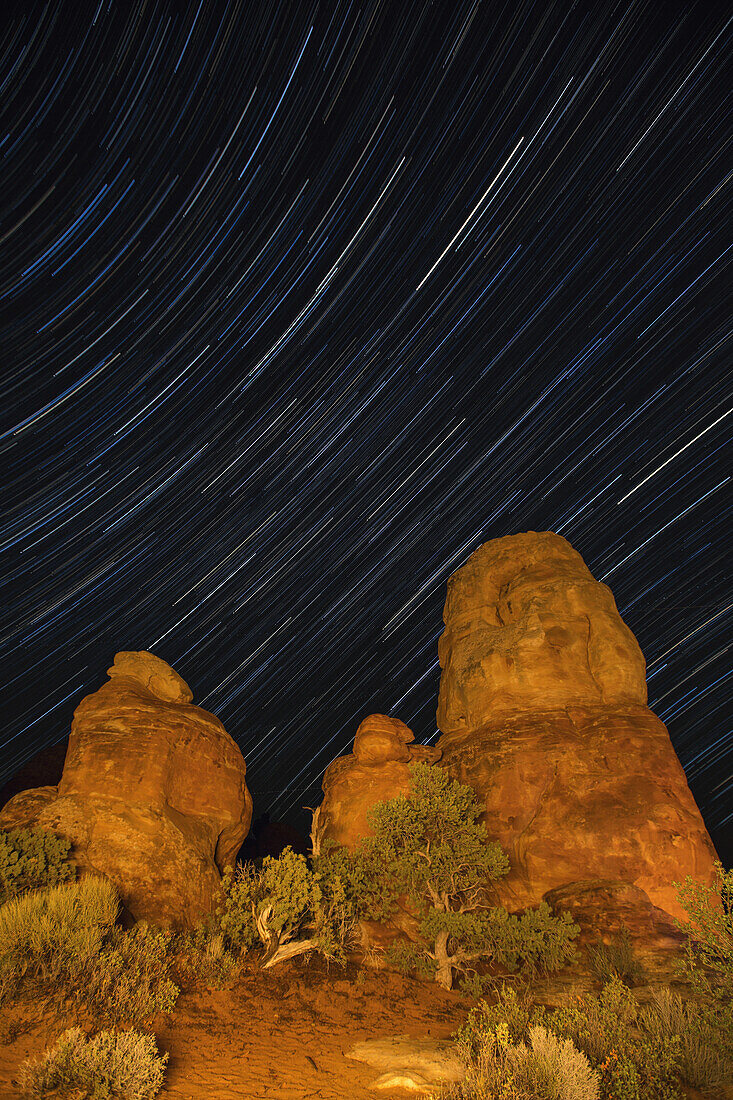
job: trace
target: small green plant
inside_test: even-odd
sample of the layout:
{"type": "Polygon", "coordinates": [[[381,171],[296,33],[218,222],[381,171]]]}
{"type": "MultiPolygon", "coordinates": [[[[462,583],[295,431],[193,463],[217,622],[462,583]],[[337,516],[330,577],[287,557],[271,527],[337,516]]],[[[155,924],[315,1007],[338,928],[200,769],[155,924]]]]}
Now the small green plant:
{"type": "Polygon", "coordinates": [[[168,1054],[160,1054],[153,1036],[135,1031],[115,1032],[103,1031],[89,1041],[79,1027],[65,1031],[54,1046],[38,1057],[27,1060],[20,1068],[18,1078],[22,1095],[35,1098],[72,1095],[91,1100],[109,1100],[116,1097],[122,1100],[153,1100],[162,1086],[168,1054]]]}
{"type": "Polygon", "coordinates": [[[635,956],[628,930],[624,927],[609,945],[600,940],[595,944],[586,948],[591,967],[597,978],[604,984],[616,977],[631,987],[644,981],[644,968],[635,956]]]}
{"type": "Polygon", "coordinates": [[[83,976],[88,974],[92,961],[97,959],[105,939],[117,916],[119,902],[113,886],[106,879],[86,875],[78,881],[20,895],[0,906],[0,1001],[6,996],[13,996],[25,986],[34,985],[49,989],[69,990],[83,987],[83,976]]]}
{"type": "Polygon", "coordinates": [[[240,956],[259,941],[265,953],[261,965],[264,970],[288,958],[311,951],[317,951],[340,962],[345,962],[344,946],[350,937],[354,923],[347,885],[341,873],[342,861],[340,855],[330,860],[327,856],[320,857],[314,868],[309,867],[307,860],[288,846],[278,858],[266,857],[260,870],[251,864],[242,865],[233,873],[229,872],[223,880],[224,900],[220,923],[226,947],[240,956]]]}
{"type": "Polygon", "coordinates": [[[178,934],[171,949],[173,967],[177,981],[184,986],[202,984],[208,988],[224,988],[237,971],[238,963],[231,951],[226,948],[224,932],[215,925],[207,921],[195,929],[178,934]]]}
{"type": "Polygon", "coordinates": [[[364,838],[349,862],[348,890],[363,918],[383,921],[389,919],[407,899],[408,910],[416,917],[421,943],[396,942],[387,954],[399,968],[433,976],[442,987],[451,989],[455,973],[466,975],[476,970],[473,964],[481,959],[495,961],[510,971],[521,968],[527,973],[555,971],[576,953],[572,942],[579,930],[567,914],[555,918],[546,903],[517,917],[492,904],[490,884],[508,871],[508,858],[499,845],[488,838],[473,789],[456,781],[443,769],[423,764],[410,765],[410,793],[374,805],[367,816],[373,835],[364,838]]]}
{"type": "Polygon", "coordinates": [[[699,1002],[699,1014],[701,1023],[718,1056],[727,1064],[733,1064],[733,870],[725,870],[720,862],[716,860],[714,881],[708,885],[696,882],[688,876],[683,883],[676,883],[679,901],[687,913],[687,922],[676,921],[677,927],[687,935],[685,954],[679,965],[679,975],[688,983],[699,1002]]]}
{"type": "Polygon", "coordinates": [[[75,876],[75,866],[68,861],[70,841],[43,829],[19,827],[0,832],[0,905],[17,896],[32,890],[53,886],[72,880],[75,876]]]}
{"type": "Polygon", "coordinates": [[[677,927],[687,935],[686,957],[681,966],[681,974],[691,985],[696,992],[723,1002],[733,1001],[733,870],[726,871],[720,862],[716,860],[714,881],[708,885],[695,882],[689,875],[683,883],[674,882],[680,903],[686,911],[688,919],[684,922],[676,921],[677,927]]]}
{"type": "Polygon", "coordinates": [[[491,1004],[484,999],[470,1011],[465,1024],[456,1032],[455,1037],[461,1054],[465,1061],[470,1063],[477,1059],[487,1036],[493,1034],[499,1026],[507,1033],[509,1042],[516,1044],[525,1037],[531,1024],[544,1024],[544,1008],[533,1005],[525,991],[518,992],[514,987],[505,983],[498,988],[495,1003],[491,1004]]]}

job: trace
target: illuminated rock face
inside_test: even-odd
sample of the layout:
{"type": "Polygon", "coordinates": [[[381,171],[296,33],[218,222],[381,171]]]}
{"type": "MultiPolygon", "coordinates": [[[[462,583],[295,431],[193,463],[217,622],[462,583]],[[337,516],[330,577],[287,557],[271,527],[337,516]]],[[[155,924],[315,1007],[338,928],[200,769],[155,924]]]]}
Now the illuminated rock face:
{"type": "Polygon", "coordinates": [[[367,818],[368,811],[376,803],[406,793],[409,788],[409,764],[415,762],[433,763],[439,758],[439,751],[432,747],[413,744],[414,734],[403,722],[385,715],[375,714],[364,719],[356,732],[353,753],[334,760],[325,773],[323,781],[324,798],[314,822],[316,843],[327,837],[353,850],[358,844],[360,839],[371,832],[367,818]]]}
{"type": "Polygon", "coordinates": [[[634,636],[620,618],[610,589],[594,579],[581,557],[563,537],[548,532],[519,534],[483,544],[449,580],[444,614],[445,630],[439,641],[441,675],[438,714],[438,727],[446,733],[477,729],[501,715],[575,705],[647,704],[644,658],[634,636]]]}
{"type": "MultiPolygon", "coordinates": [[[[435,763],[441,753],[434,747],[413,744],[414,734],[404,722],[381,714],[373,714],[364,719],[356,731],[353,753],[335,759],[324,773],[323,785],[324,797],[313,818],[312,841],[314,852],[318,852],[327,838],[354,850],[362,839],[371,833],[367,814],[374,804],[408,793],[410,777],[409,768],[411,763],[435,763]]],[[[410,938],[415,938],[416,921],[406,908],[402,898],[403,906],[386,925],[371,921],[360,921],[362,945],[387,947],[401,931],[410,938]]]]}
{"type": "Polygon", "coordinates": [[[63,774],[58,787],[45,787],[16,794],[0,813],[0,828],[35,824],[49,828],[72,841],[72,855],[80,869],[100,872],[113,881],[127,910],[136,918],[174,927],[190,927],[209,912],[219,893],[220,871],[233,862],[249,828],[253,804],[245,782],[246,766],[240,750],[216,716],[192,704],[192,690],[167,663],[147,652],[117,653],[107,684],[82,700],[75,712],[63,774]]]}
{"type": "Polygon", "coordinates": [[[579,554],[560,536],[545,532],[511,536],[484,544],[450,580],[439,647],[442,672],[437,720],[443,734],[438,742],[442,766],[477,791],[489,835],[500,842],[510,856],[511,872],[499,885],[500,902],[513,910],[538,903],[548,891],[593,879],[628,882],[644,892],[655,908],[682,917],[672,883],[689,875],[710,882],[715,853],[664,724],[646,708],[645,663],[636,640],[620,618],[609,588],[593,579],[579,554]]]}

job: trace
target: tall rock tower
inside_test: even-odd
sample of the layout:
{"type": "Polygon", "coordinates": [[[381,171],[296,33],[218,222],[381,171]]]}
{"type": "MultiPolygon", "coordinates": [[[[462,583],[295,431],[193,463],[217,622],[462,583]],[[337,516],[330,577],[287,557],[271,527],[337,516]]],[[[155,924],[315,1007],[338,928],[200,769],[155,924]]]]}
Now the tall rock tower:
{"type": "Polygon", "coordinates": [[[511,872],[499,885],[499,900],[511,911],[562,897],[570,909],[582,907],[595,892],[600,909],[612,898],[637,912],[640,905],[660,916],[683,916],[672,883],[689,875],[704,882],[711,881],[715,852],[664,724],[648,709],[644,658],[634,636],[621,619],[609,588],[594,579],[580,555],[559,534],[530,532],[493,540],[481,546],[449,580],[439,652],[442,671],[437,717],[443,766],[477,791],[489,835],[500,842],[510,856],[511,872]]]}

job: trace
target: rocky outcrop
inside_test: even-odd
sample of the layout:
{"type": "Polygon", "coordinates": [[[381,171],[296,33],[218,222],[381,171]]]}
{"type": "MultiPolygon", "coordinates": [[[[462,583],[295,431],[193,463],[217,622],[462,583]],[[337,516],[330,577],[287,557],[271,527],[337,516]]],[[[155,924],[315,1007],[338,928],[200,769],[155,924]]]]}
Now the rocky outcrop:
{"type": "Polygon", "coordinates": [[[413,744],[414,734],[403,722],[385,715],[373,714],[364,719],[357,730],[352,753],[334,760],[325,771],[323,782],[324,800],[314,814],[313,835],[314,851],[326,837],[353,850],[362,837],[369,834],[368,812],[375,803],[406,793],[409,788],[409,765],[414,762],[434,763],[441,753],[433,747],[413,744]]]}
{"type": "Polygon", "coordinates": [[[450,577],[444,612],[445,629],[439,641],[441,675],[437,725],[446,734],[475,731],[505,715],[552,710],[572,706],[645,706],[647,699],[644,658],[633,634],[620,618],[610,589],[594,579],[581,557],[563,537],[549,532],[514,535],[491,541],[478,548],[462,568],[450,577]]]}
{"type": "Polygon", "coordinates": [[[638,889],[648,910],[682,917],[672,882],[688,875],[710,882],[715,853],[664,724],[646,707],[645,662],[634,636],[620,618],[609,588],[594,579],[579,554],[560,536],[547,532],[511,536],[485,543],[449,581],[439,651],[442,670],[438,712],[440,764],[477,791],[489,835],[500,842],[510,857],[511,871],[498,885],[500,900],[510,911],[539,903],[548,892],[588,879],[621,881],[638,889]]]}
{"type": "Polygon", "coordinates": [[[115,883],[124,905],[133,918],[171,927],[190,927],[210,911],[218,895],[222,868],[233,863],[249,828],[253,806],[245,781],[245,763],[239,748],[214,715],[192,704],[192,692],[183,679],[164,661],[146,652],[118,652],[105,685],[82,700],[75,711],[63,775],[57,787],[48,786],[17,793],[0,812],[0,828],[34,825],[48,828],[72,841],[71,855],[80,869],[104,874],[115,883]]]}

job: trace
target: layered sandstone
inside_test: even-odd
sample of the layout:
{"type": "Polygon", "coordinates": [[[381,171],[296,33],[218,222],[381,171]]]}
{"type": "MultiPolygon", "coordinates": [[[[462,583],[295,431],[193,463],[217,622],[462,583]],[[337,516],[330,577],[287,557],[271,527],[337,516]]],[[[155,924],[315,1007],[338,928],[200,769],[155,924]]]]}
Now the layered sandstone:
{"type": "Polygon", "coordinates": [[[483,544],[449,581],[439,652],[442,670],[438,712],[440,764],[477,791],[489,835],[500,842],[510,856],[511,873],[499,883],[500,901],[512,910],[538,904],[547,893],[562,888],[566,901],[575,888],[587,900],[590,881],[628,883],[646,897],[647,910],[682,916],[672,884],[688,875],[710,882],[715,853],[664,724],[646,707],[645,662],[636,640],[620,616],[609,588],[595,580],[580,556],[563,537],[547,532],[510,536],[483,544]]]}
{"type": "Polygon", "coordinates": [[[219,893],[221,871],[234,861],[249,828],[253,804],[245,782],[246,765],[239,749],[216,716],[193,704],[190,687],[166,662],[146,652],[118,652],[105,685],[82,700],[75,712],[62,778],[58,784],[17,793],[0,813],[0,828],[34,825],[48,828],[72,841],[72,856],[80,869],[103,874],[113,881],[131,917],[173,927],[190,927],[210,911],[219,893]]]}

